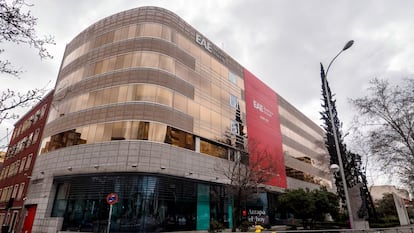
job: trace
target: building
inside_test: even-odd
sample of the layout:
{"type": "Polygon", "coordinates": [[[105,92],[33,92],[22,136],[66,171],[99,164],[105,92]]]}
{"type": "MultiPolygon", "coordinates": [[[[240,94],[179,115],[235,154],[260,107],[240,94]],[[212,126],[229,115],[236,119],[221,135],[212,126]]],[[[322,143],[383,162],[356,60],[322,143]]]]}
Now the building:
{"type": "Polygon", "coordinates": [[[408,201],[410,198],[409,192],[405,189],[398,188],[393,185],[375,185],[377,186],[372,186],[369,188],[370,190],[371,195],[374,201],[377,201],[383,198],[384,194],[388,194],[395,193],[398,197],[408,201]]]}
{"type": "Polygon", "coordinates": [[[6,156],[6,152],[4,151],[0,151],[0,172],[2,170],[4,162],[6,156]]]}
{"type": "Polygon", "coordinates": [[[156,7],[143,7],[122,12],[103,19],[84,30],[67,45],[56,84],[53,102],[32,176],[29,193],[25,204],[37,206],[32,232],[81,231],[101,231],[107,228],[110,208],[112,212],[110,226],[113,231],[144,231],[207,230],[211,219],[219,220],[228,227],[232,226],[232,197],[227,194],[224,186],[230,182],[222,171],[229,165],[241,160],[259,160],[265,165],[270,163],[276,165],[266,182],[266,191],[257,199],[260,203],[253,212],[274,212],[273,195],[287,188],[331,186],[330,177],[323,159],[326,155],[323,143],[323,131],[286,101],[199,32],[172,12],[156,7]],[[260,159],[261,154],[266,154],[268,159],[260,159]]]}
{"type": "Polygon", "coordinates": [[[329,168],[330,164],[329,155],[326,150],[324,139],[325,133],[322,129],[280,96],[278,96],[278,105],[279,109],[281,130],[284,155],[284,160],[286,171],[287,187],[290,189],[305,188],[314,189],[323,186],[328,188],[328,190],[332,190],[333,186],[333,178],[329,168]]]}
{"type": "Polygon", "coordinates": [[[408,213],[407,208],[412,208],[411,204],[411,200],[408,191],[404,189],[398,188],[392,185],[380,185],[378,186],[371,186],[370,188],[370,192],[374,202],[376,202],[380,200],[387,194],[391,194],[393,198],[398,219],[399,219],[400,225],[408,225],[411,223],[410,220],[408,213]]]}
{"type": "Polygon", "coordinates": [[[4,227],[2,232],[26,232],[22,228],[25,221],[27,220],[26,229],[29,229],[32,224],[36,207],[32,205],[23,205],[26,198],[28,186],[32,171],[39,147],[48,112],[51,105],[51,101],[54,93],[50,92],[35,106],[18,121],[15,123],[15,127],[12,135],[0,175],[0,225],[4,227]]]}

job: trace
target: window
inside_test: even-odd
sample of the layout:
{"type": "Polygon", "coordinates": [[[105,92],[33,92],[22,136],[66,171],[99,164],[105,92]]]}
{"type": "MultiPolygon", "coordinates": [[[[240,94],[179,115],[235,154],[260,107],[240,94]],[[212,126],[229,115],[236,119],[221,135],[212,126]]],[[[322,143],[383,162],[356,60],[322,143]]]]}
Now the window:
{"type": "Polygon", "coordinates": [[[13,173],[17,174],[19,172],[20,162],[22,161],[18,160],[15,165],[14,171],[16,171],[13,173]]]}
{"type": "Polygon", "coordinates": [[[8,186],[6,189],[6,193],[5,194],[3,202],[4,201],[8,201],[9,200],[11,196],[12,186],[8,186]]]}
{"type": "Polygon", "coordinates": [[[163,124],[151,122],[150,125],[148,133],[148,140],[162,142],[164,141],[166,134],[167,126],[163,124]]]}
{"type": "Polygon", "coordinates": [[[164,142],[172,145],[176,146],[193,150],[195,150],[195,145],[194,136],[191,134],[169,126],[167,128],[167,133],[164,142]]]}
{"type": "Polygon", "coordinates": [[[19,173],[23,171],[24,169],[25,163],[27,158],[25,156],[24,159],[23,157],[20,165],[19,172],[19,173]]]}
{"type": "Polygon", "coordinates": [[[32,159],[33,154],[30,154],[27,159],[25,167],[25,170],[28,170],[30,167],[32,159]]]}
{"type": "Polygon", "coordinates": [[[20,184],[20,186],[16,199],[19,200],[22,198],[24,188],[25,184],[24,182],[20,184]]]}
{"type": "Polygon", "coordinates": [[[236,75],[230,71],[229,72],[229,78],[230,82],[235,83],[233,84],[237,84],[237,75],[236,75]]]}
{"type": "Polygon", "coordinates": [[[40,118],[40,110],[41,112],[40,108],[39,111],[38,109],[34,116],[32,116],[34,120],[33,123],[37,122],[40,118]]]}
{"type": "Polygon", "coordinates": [[[220,158],[227,159],[228,159],[227,150],[224,146],[219,145],[212,142],[211,142],[201,139],[200,142],[200,152],[206,154],[220,158]]]}
{"type": "Polygon", "coordinates": [[[10,165],[6,167],[5,172],[5,177],[9,177],[9,173],[10,165]]]}
{"type": "Polygon", "coordinates": [[[3,202],[5,200],[7,193],[7,188],[4,188],[2,193],[1,194],[0,198],[0,202],[3,202]]]}
{"type": "Polygon", "coordinates": [[[34,132],[33,134],[33,132],[28,136],[26,144],[26,148],[28,148],[31,144],[34,132]]]}
{"type": "Polygon", "coordinates": [[[39,136],[40,130],[40,128],[37,128],[35,131],[35,135],[34,133],[32,144],[35,144],[37,141],[39,136]]]}
{"type": "Polygon", "coordinates": [[[239,123],[233,120],[231,122],[230,130],[231,128],[231,133],[238,135],[239,135],[240,131],[239,133],[239,123]]]}
{"type": "Polygon", "coordinates": [[[20,135],[22,131],[22,125],[20,125],[17,131],[18,132],[17,135],[20,135]]]}
{"type": "Polygon", "coordinates": [[[29,119],[30,124],[29,122],[30,125],[37,121],[37,117],[36,119],[35,115],[31,115],[29,119]]]}
{"type": "Polygon", "coordinates": [[[28,141],[28,137],[27,136],[22,139],[22,144],[21,142],[22,146],[22,150],[26,148],[27,147],[29,147],[27,145],[28,141]]]}
{"type": "Polygon", "coordinates": [[[230,95],[230,104],[233,108],[238,109],[238,101],[237,97],[231,94],[230,95]]]}
{"type": "Polygon", "coordinates": [[[11,198],[16,198],[18,189],[19,189],[19,185],[17,184],[16,184],[13,189],[12,195],[11,198]]]}
{"type": "Polygon", "coordinates": [[[44,106],[43,105],[40,113],[40,117],[41,119],[44,115],[46,111],[47,105],[46,103],[44,106]]]}
{"type": "Polygon", "coordinates": [[[0,214],[0,225],[3,226],[3,223],[5,218],[5,214],[0,214]]]}
{"type": "Polygon", "coordinates": [[[4,201],[8,201],[9,200],[11,196],[13,186],[12,188],[12,186],[8,186],[6,190],[6,193],[4,201]]]}

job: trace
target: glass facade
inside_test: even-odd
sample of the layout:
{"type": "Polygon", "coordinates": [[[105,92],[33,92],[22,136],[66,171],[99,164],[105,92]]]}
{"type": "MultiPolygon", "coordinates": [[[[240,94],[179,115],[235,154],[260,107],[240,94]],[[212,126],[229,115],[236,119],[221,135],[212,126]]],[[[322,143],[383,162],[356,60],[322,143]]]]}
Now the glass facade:
{"type": "Polygon", "coordinates": [[[143,23],[141,24],[133,24],[122,27],[105,33],[82,44],[67,55],[66,55],[62,65],[62,69],[63,68],[81,56],[92,50],[106,45],[112,43],[135,38],[146,37],[154,37],[163,39],[171,42],[171,29],[168,27],[160,24],[150,23],[143,23]]]}
{"type": "MultiPolygon", "coordinates": [[[[206,51],[181,30],[162,23],[143,22],[111,27],[92,36],[76,38],[67,46],[55,90],[54,100],[49,115],[39,154],[47,156],[51,152],[78,145],[90,145],[114,141],[151,141],[156,146],[162,143],[226,160],[234,160],[241,157],[236,151],[242,148],[247,149],[246,142],[247,135],[243,72],[233,72],[217,58],[206,51]],[[172,114],[183,119],[172,118],[172,114]]],[[[111,173],[63,176],[54,177],[55,197],[50,217],[63,217],[63,230],[100,232],[106,230],[109,211],[105,198],[109,193],[118,193],[120,200],[113,207],[111,232],[143,232],[189,230],[209,230],[211,220],[218,220],[227,227],[231,226],[232,207],[223,185],[172,176],[160,176],[142,172],[126,173],[122,170],[112,170],[111,173]]]]}
{"type": "Polygon", "coordinates": [[[176,146],[192,150],[195,150],[195,141],[193,135],[172,127],[160,123],[141,121],[124,121],[120,122],[115,122],[99,124],[95,124],[77,128],[54,135],[45,139],[41,149],[41,153],[45,153],[70,146],[108,141],[125,140],[148,140],[156,142],[164,142],[176,146]]]}
{"type": "MultiPolygon", "coordinates": [[[[232,227],[233,198],[227,195],[225,185],[231,183],[219,170],[231,161],[239,160],[246,165],[252,157],[248,153],[247,137],[252,135],[247,129],[246,105],[246,70],[216,46],[209,42],[187,23],[169,11],[154,7],[143,7],[119,13],[101,20],[83,31],[67,45],[42,139],[35,167],[37,182],[27,200],[31,203],[49,202],[49,193],[55,193],[53,203],[46,203],[54,208],[38,208],[34,229],[40,231],[50,226],[63,225],[62,229],[56,230],[104,232],[108,225],[109,205],[104,198],[110,193],[118,194],[119,202],[113,205],[111,220],[111,232],[143,232],[209,230],[211,220],[217,220],[226,227],[232,227]]],[[[249,219],[261,219],[268,224],[276,218],[276,195],[263,191],[244,204],[249,211],[249,219]]],[[[296,140],[302,134],[285,127],[283,136],[291,136],[296,140]]],[[[259,128],[256,132],[274,144],[274,139],[259,128]]],[[[270,101],[269,106],[277,106],[276,98],[269,98],[264,94],[266,100],[270,101]]],[[[289,150],[308,153],[284,142],[289,150]]],[[[278,111],[264,112],[278,118],[278,111]]],[[[287,180],[280,171],[280,180],[287,180]]],[[[283,160],[278,160],[279,166],[284,166],[283,160]]],[[[34,133],[32,141],[38,138],[34,133]]],[[[262,87],[255,92],[263,92],[262,87]]],[[[30,164],[31,157],[25,162],[30,164]]]]}
{"type": "Polygon", "coordinates": [[[208,229],[210,220],[215,219],[229,224],[229,202],[223,186],[204,183],[196,183],[188,180],[169,177],[153,176],[134,174],[108,174],[104,175],[77,176],[56,178],[55,182],[57,189],[52,212],[52,217],[64,217],[63,230],[74,231],[106,232],[108,223],[109,205],[106,200],[107,194],[114,193],[118,195],[119,201],[114,205],[111,220],[111,232],[149,232],[182,231],[202,229],[208,229]]]}
{"type": "MultiPolygon", "coordinates": [[[[199,146],[200,152],[222,158],[226,158],[236,143],[244,143],[247,131],[245,120],[245,103],[243,95],[244,80],[219,62],[210,54],[180,33],[165,25],[154,23],[141,23],[128,25],[105,33],[95,38],[90,38],[68,52],[63,61],[61,74],[56,85],[55,101],[49,115],[48,123],[52,123],[60,118],[75,114],[81,114],[91,109],[103,109],[124,104],[153,104],[185,114],[190,117],[193,121],[191,130],[184,132],[182,127],[158,120],[154,121],[141,119],[137,117],[107,122],[104,118],[102,123],[94,124],[89,124],[78,118],[70,130],[65,129],[46,136],[42,141],[42,148],[39,153],[46,153],[57,149],[80,144],[88,144],[116,140],[146,140],[166,143],[193,150],[199,146]],[[127,42],[133,39],[141,39],[148,37],[160,39],[167,43],[173,43],[180,49],[188,53],[195,60],[195,67],[190,67],[167,53],[163,54],[158,52],[141,50],[109,56],[102,56],[86,64],[76,64],[78,60],[99,49],[104,50],[112,46],[119,47],[119,43],[127,42]],[[194,94],[189,96],[176,88],[172,89],[161,81],[153,82],[158,76],[149,76],[143,81],[126,81],[119,85],[114,79],[107,79],[106,76],[116,73],[120,76],[127,76],[130,69],[137,70],[152,70],[162,73],[167,73],[183,81],[193,88],[194,94]],[[76,84],[87,83],[95,83],[92,88],[82,91],[74,91],[76,84]],[[200,145],[195,146],[195,137],[200,137],[200,145]],[[176,132],[183,132],[178,137],[176,132]]],[[[139,40],[134,42],[140,44],[139,40]]]]}

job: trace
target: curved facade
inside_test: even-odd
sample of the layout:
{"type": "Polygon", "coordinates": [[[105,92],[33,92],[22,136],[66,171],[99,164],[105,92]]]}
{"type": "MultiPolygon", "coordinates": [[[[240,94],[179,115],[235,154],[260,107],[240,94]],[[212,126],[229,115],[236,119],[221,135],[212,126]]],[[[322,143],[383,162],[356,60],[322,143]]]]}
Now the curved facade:
{"type": "MultiPolygon", "coordinates": [[[[286,174],[282,144],[283,133],[280,127],[278,96],[224,52],[172,12],[156,7],[143,7],[119,13],[103,19],[84,30],[67,45],[56,84],[53,101],[34,168],[29,194],[25,204],[38,206],[32,232],[53,232],[60,230],[100,231],[105,228],[110,206],[104,200],[109,193],[118,193],[119,199],[112,215],[111,230],[116,231],[150,232],[157,231],[193,230],[207,230],[211,219],[217,219],[228,227],[232,225],[231,218],[232,212],[231,197],[227,195],[223,185],[229,183],[222,170],[229,164],[250,152],[250,161],[254,157],[250,147],[259,148],[263,151],[270,151],[271,162],[278,164],[268,185],[278,191],[287,187],[286,174]]],[[[270,212],[268,202],[262,204],[260,208],[270,212]]]]}

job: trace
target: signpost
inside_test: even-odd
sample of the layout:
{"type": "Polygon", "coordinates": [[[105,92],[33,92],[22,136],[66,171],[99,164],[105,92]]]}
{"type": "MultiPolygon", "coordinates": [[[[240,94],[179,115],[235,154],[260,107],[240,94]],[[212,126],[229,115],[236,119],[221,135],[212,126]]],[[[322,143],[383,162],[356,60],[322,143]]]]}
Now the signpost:
{"type": "Polygon", "coordinates": [[[106,200],[107,202],[110,206],[108,221],[107,229],[107,233],[111,232],[110,231],[111,218],[112,212],[113,204],[116,204],[118,201],[118,194],[114,193],[111,193],[107,195],[106,200]]]}

